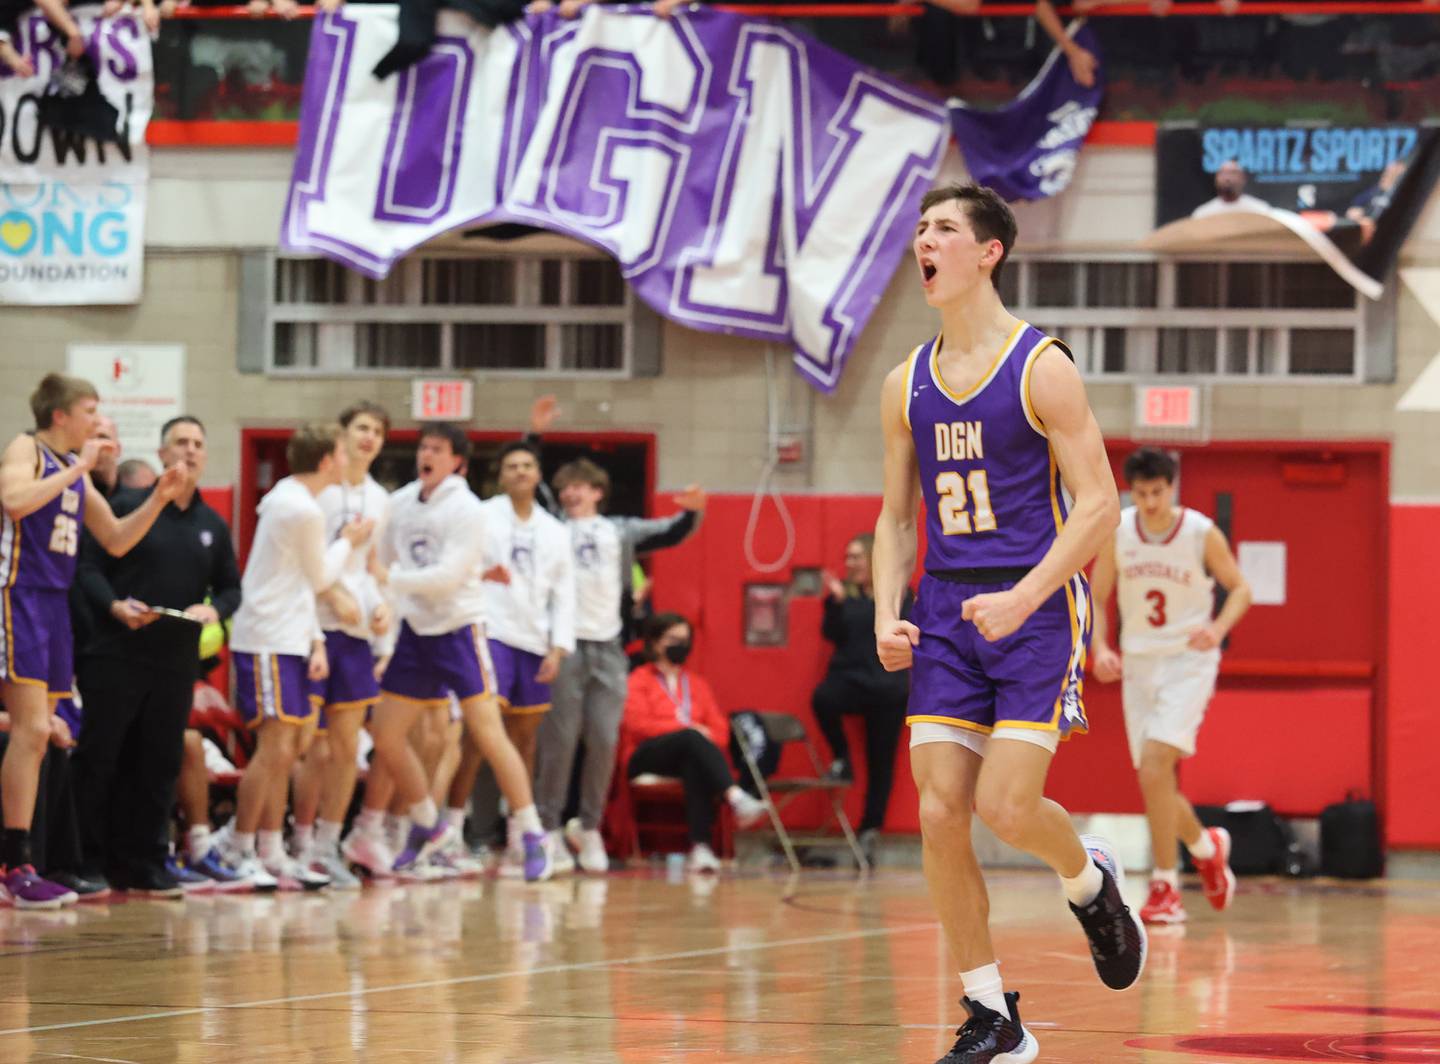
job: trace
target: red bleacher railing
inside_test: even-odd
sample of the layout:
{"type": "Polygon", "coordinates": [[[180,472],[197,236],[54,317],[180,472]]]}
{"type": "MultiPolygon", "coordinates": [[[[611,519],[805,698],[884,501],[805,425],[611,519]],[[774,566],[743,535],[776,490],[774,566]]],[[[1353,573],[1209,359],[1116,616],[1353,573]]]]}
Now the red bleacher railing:
{"type": "MultiPolygon", "coordinates": [[[[1218,3],[1180,3],[1172,7],[1167,17],[1196,16],[1239,17],[1297,14],[1310,15],[1384,15],[1429,14],[1440,16],[1440,4],[1413,0],[1318,0],[1312,3],[1298,3],[1287,0],[1241,0],[1238,12],[1227,16],[1218,3]]],[[[895,15],[915,16],[922,12],[923,4],[844,3],[830,4],[718,4],[711,5],[721,10],[761,17],[790,18],[888,18],[895,15]]],[[[1065,4],[1056,9],[1064,17],[1155,17],[1147,3],[1119,3],[1101,6],[1082,13],[1065,4]]],[[[254,17],[245,6],[193,7],[178,9],[172,19],[231,19],[276,18],[272,13],[254,17]]],[[[1001,3],[986,5],[975,13],[958,17],[1025,17],[1034,14],[1035,3],[1001,3]]],[[[300,7],[296,18],[312,18],[316,9],[311,6],[300,7]]]]}
{"type": "MultiPolygon", "coordinates": [[[[291,121],[232,121],[155,119],[148,125],[147,140],[152,146],[185,147],[290,147],[298,140],[298,123],[291,121]]],[[[1440,18],[1440,0],[1430,4],[1419,0],[1318,0],[1298,3],[1291,0],[1242,0],[1237,13],[1226,16],[1218,3],[1181,3],[1171,7],[1168,17],[1210,16],[1236,18],[1293,14],[1316,15],[1390,15],[1429,14],[1440,18]]],[[[834,19],[862,19],[920,15],[924,7],[918,3],[755,4],[751,5],[717,3],[717,9],[758,17],[834,19]]],[[[1099,121],[1093,126],[1087,143],[1092,146],[1119,147],[1152,147],[1155,141],[1155,123],[1147,121],[1099,121]]],[[[178,9],[171,18],[182,20],[227,20],[278,19],[272,12],[256,17],[245,6],[189,7],[178,9]]],[[[1148,3],[1129,2],[1103,5],[1084,12],[1084,17],[1154,17],[1148,3]]],[[[971,17],[1025,17],[1034,14],[1035,3],[987,3],[971,17]]],[[[317,8],[303,5],[294,18],[312,19],[317,8]]],[[[1065,17],[1081,15],[1070,5],[1059,5],[1056,10],[1065,17]]]]}

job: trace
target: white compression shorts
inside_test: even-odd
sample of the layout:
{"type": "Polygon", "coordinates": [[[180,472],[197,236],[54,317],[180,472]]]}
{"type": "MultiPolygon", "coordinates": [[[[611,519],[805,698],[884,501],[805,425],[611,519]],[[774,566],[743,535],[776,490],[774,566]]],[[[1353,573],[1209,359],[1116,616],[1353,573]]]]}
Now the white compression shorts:
{"type": "Polygon", "coordinates": [[[1059,731],[1001,726],[988,735],[959,726],[932,722],[920,721],[911,725],[910,748],[934,742],[948,742],[961,745],[984,757],[989,740],[995,738],[1027,742],[1044,748],[1053,754],[1058,748],[1060,738],[1059,731]]]}

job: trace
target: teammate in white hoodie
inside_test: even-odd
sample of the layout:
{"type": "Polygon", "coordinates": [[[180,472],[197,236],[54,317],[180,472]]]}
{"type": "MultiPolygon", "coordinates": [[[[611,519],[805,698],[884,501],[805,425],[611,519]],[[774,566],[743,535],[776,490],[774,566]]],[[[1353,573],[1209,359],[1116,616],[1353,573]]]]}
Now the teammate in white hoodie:
{"type": "Polygon", "coordinates": [[[352,551],[365,545],[374,527],[373,519],[355,517],[327,549],[324,516],[315,496],[341,479],[348,462],[338,423],[305,425],[290,438],[286,453],[291,475],[278,482],[259,504],[256,534],[242,581],[242,603],[234,618],[231,640],[239,713],[249,727],[258,729],[257,746],[239,786],[235,819],[221,842],[223,856],[259,889],[274,889],[278,878],[281,886],[315,888],[328,884],[328,879],[302,869],[283,853],[281,831],[291,769],[300,750],[304,728],[315,714],[306,680],[323,678],[328,670],[315,597],[335,582],[352,551]],[[257,861],[256,830],[260,828],[261,848],[257,861]]]}
{"type": "MultiPolygon", "coordinates": [[[[456,829],[439,816],[423,768],[407,738],[422,709],[456,696],[468,731],[494,769],[513,812],[514,833],[523,840],[525,878],[532,881],[549,877],[550,865],[526,767],[507,736],[494,693],[494,676],[485,639],[482,565],[485,557],[486,520],[481,504],[460,474],[469,455],[469,441],[460,429],[450,424],[429,424],[421,427],[417,458],[418,479],[392,495],[388,531],[380,546],[380,562],[387,566],[389,590],[401,623],[394,651],[381,682],[382,693],[371,727],[376,755],[394,782],[396,796],[407,805],[412,825],[405,847],[393,863],[395,872],[410,872],[449,842],[456,829]]],[[[383,812],[367,792],[366,813],[372,817],[383,812]]]]}
{"type": "Polygon", "coordinates": [[[332,889],[358,889],[360,885],[339,854],[340,832],[355,789],[358,738],[367,713],[380,698],[372,641],[388,634],[392,618],[376,573],[375,544],[383,538],[390,494],[368,474],[390,428],[389,414],[378,404],[362,400],[346,408],[339,417],[348,464],[342,481],[321,491],[316,499],[325,515],[327,539],[333,542],[355,517],[374,519],[375,528],[368,548],[352,552],[337,581],[320,596],[318,604],[329,669],[327,678],[312,682],[311,695],[320,705],[316,736],[305,756],[294,788],[294,851],[300,864],[330,877],[332,889]]]}
{"type": "MultiPolygon", "coordinates": [[[[562,660],[575,649],[576,594],[572,548],[568,530],[536,501],[540,478],[540,459],[533,445],[519,440],[503,446],[496,460],[501,491],[484,502],[488,534],[487,559],[508,568],[508,583],[488,583],[485,588],[485,614],[490,635],[489,649],[495,665],[499,697],[508,733],[524,759],[528,773],[534,773],[537,734],[543,716],[551,706],[550,686],[558,675],[562,660]]],[[[475,793],[475,832],[480,839],[489,842],[497,823],[499,793],[490,773],[482,772],[475,793]]],[[[473,782],[473,753],[463,763],[451,790],[451,803],[473,782]]],[[[513,838],[508,848],[511,858],[501,872],[513,871],[519,855],[513,838]]]]}

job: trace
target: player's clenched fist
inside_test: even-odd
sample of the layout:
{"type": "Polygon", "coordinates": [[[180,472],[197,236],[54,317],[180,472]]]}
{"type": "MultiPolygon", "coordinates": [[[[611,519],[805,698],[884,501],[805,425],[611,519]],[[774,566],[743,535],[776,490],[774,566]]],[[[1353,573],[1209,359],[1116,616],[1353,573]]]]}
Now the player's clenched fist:
{"type": "Polygon", "coordinates": [[[962,605],[962,619],[973,622],[983,638],[990,642],[994,642],[1017,631],[1033,611],[1033,607],[1014,589],[978,595],[966,600],[962,605]]]}
{"type": "Polygon", "coordinates": [[[883,667],[888,671],[900,671],[911,667],[913,659],[913,648],[919,643],[920,633],[918,627],[908,621],[896,620],[876,628],[877,655],[883,667]]]}

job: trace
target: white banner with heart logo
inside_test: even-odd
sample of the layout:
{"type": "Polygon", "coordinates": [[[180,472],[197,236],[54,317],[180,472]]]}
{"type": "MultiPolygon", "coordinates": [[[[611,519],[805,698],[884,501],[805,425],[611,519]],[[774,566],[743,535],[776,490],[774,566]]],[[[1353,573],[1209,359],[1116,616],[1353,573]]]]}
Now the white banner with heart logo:
{"type": "Polygon", "coordinates": [[[102,143],[72,130],[52,128],[41,119],[41,97],[65,59],[64,42],[37,11],[21,16],[13,44],[35,70],[29,75],[0,65],[0,303],[64,305],[136,303],[141,299],[148,155],[144,134],[152,111],[154,90],[151,41],[137,16],[128,13],[101,20],[98,6],[74,9],[97,75],[99,96],[81,97],[77,108],[101,123],[111,118],[105,102],[118,113],[119,142],[102,143]]]}

